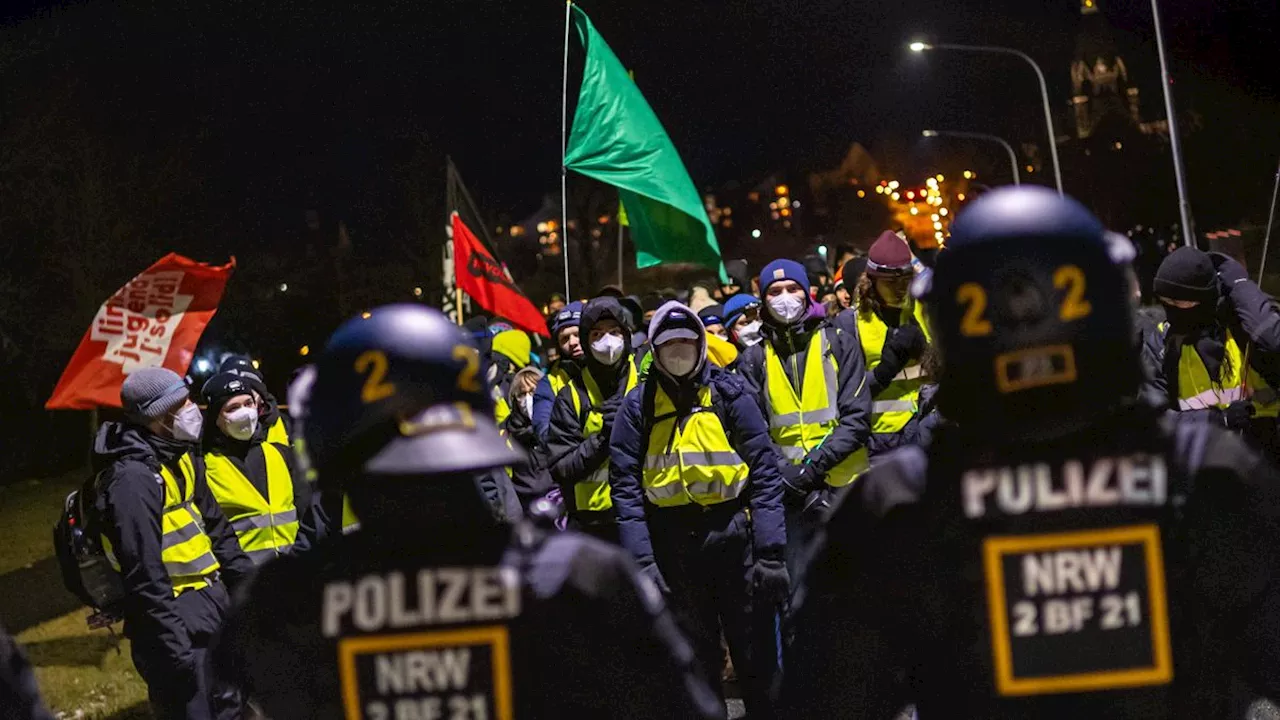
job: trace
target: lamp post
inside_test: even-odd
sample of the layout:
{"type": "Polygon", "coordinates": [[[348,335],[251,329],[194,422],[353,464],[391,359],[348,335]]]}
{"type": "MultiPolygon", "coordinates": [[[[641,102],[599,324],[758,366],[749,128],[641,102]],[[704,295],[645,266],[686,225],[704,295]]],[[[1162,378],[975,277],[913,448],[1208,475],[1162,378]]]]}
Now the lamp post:
{"type": "Polygon", "coordinates": [[[1051,156],[1057,190],[1061,196],[1063,191],[1059,160],[1056,145],[1056,134],[1054,130],[1047,87],[1043,73],[1038,65],[1030,56],[1016,49],[994,46],[983,46],[943,43],[933,44],[917,41],[909,44],[909,50],[918,53],[930,50],[945,50],[1012,55],[1020,58],[1029,64],[1035,72],[1039,82],[1047,131],[1049,136],[1051,156]]]}
{"type": "Polygon", "coordinates": [[[924,130],[921,135],[926,138],[937,137],[951,137],[982,140],[998,143],[1003,147],[1009,158],[1014,185],[1020,185],[1020,175],[1016,155],[1010,144],[1002,138],[990,134],[964,131],[936,130],[924,130]]]}
{"type": "Polygon", "coordinates": [[[1172,89],[1172,80],[1169,74],[1165,53],[1162,29],[1157,0],[1151,0],[1153,21],[1157,44],[1158,57],[1162,80],[1164,102],[1166,110],[1168,129],[1175,173],[1175,179],[1179,200],[1179,208],[1184,244],[1188,247],[1195,247],[1195,231],[1186,187],[1185,172],[1182,160],[1181,145],[1177,125],[1172,89]]]}

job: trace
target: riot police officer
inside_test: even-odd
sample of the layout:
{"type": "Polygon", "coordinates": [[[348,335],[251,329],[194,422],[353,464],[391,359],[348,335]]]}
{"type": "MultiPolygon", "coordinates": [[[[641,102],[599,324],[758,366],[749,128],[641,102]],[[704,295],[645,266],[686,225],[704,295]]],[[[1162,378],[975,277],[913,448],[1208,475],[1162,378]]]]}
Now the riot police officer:
{"type": "Polygon", "coordinates": [[[465,334],[438,311],[414,305],[392,305],[340,326],[318,361],[298,424],[322,491],[345,491],[361,520],[361,531],[325,542],[305,556],[287,557],[264,566],[231,616],[216,653],[219,670],[235,678],[271,717],[323,718],[621,718],[722,717],[723,710],[693,666],[692,653],[653,586],[642,579],[622,551],[573,533],[544,536],[528,525],[499,523],[477,483],[491,469],[524,460],[497,431],[477,351],[465,334]]]}
{"type": "Polygon", "coordinates": [[[1276,640],[1280,635],[1280,476],[1237,438],[1205,425],[1175,426],[1136,398],[1142,378],[1126,270],[1133,248],[1109,235],[1083,206],[1043,188],[999,189],[976,201],[958,217],[930,280],[915,283],[912,292],[929,303],[933,331],[944,355],[938,400],[943,419],[927,448],[903,447],[840,497],[815,546],[796,600],[796,635],[783,694],[796,717],[883,717],[914,701],[920,718],[1242,718],[1233,688],[1244,688],[1243,699],[1280,693],[1276,640]]]}

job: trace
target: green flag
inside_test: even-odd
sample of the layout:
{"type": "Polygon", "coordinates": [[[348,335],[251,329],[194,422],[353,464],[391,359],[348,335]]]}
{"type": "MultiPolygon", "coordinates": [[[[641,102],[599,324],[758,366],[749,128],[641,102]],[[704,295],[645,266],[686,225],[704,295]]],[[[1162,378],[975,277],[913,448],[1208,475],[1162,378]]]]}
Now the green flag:
{"type": "Polygon", "coordinates": [[[572,20],[586,53],[582,84],[565,157],[565,166],[617,188],[626,212],[640,269],[666,263],[694,263],[714,269],[727,281],[716,237],[699,195],[666,131],[625,69],[583,11],[573,5],[572,20]]]}

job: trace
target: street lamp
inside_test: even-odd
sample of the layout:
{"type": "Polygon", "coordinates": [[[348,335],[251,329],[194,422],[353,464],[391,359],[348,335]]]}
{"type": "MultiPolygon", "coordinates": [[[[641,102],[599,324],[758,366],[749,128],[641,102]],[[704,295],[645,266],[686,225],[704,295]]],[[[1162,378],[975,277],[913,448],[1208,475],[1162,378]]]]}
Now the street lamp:
{"type": "Polygon", "coordinates": [[[1049,145],[1057,190],[1062,195],[1063,189],[1056,143],[1056,134],[1054,130],[1047,87],[1043,73],[1037,63],[1029,56],[1023,52],[1015,49],[995,46],[981,46],[945,43],[933,44],[916,41],[907,46],[912,52],[920,53],[930,50],[945,50],[1012,55],[1020,58],[1029,64],[1035,72],[1039,82],[1046,125],[1050,141],[1049,145]]]}
{"type": "Polygon", "coordinates": [[[1000,144],[1005,150],[1009,158],[1014,184],[1020,186],[1020,174],[1018,169],[1016,155],[1010,144],[1002,138],[991,134],[963,131],[951,131],[923,130],[922,136],[928,138],[943,136],[990,141],[1000,144]]]}

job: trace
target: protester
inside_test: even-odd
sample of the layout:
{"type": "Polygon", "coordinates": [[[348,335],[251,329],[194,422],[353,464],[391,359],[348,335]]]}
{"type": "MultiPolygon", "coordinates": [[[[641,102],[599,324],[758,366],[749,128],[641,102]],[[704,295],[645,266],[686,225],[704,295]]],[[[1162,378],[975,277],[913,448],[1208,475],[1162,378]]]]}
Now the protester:
{"type": "Polygon", "coordinates": [[[281,413],[276,399],[267,389],[264,377],[254,365],[251,359],[243,355],[229,355],[219,364],[218,373],[232,372],[246,379],[256,396],[261,412],[260,423],[268,429],[267,442],[289,445],[291,441],[290,432],[290,421],[286,413],[281,413]]]}
{"type": "Polygon", "coordinates": [[[707,333],[718,337],[727,340],[727,331],[725,327],[725,306],[717,303],[705,307],[697,313],[699,318],[702,322],[707,333]]]}
{"type": "Polygon", "coordinates": [[[725,305],[725,324],[728,328],[730,338],[741,351],[761,341],[762,324],[759,315],[760,302],[757,297],[742,292],[730,299],[725,305]]]}
{"type": "Polygon", "coordinates": [[[872,404],[870,452],[872,460],[902,444],[904,440],[902,432],[916,415],[919,388],[927,381],[921,362],[929,347],[930,336],[922,304],[909,297],[909,287],[914,276],[910,248],[896,233],[887,230],[873,244],[867,257],[866,270],[856,288],[854,302],[858,336],[866,359],[872,404]]]}
{"type": "Polygon", "coordinates": [[[583,303],[575,301],[565,306],[555,317],[551,329],[552,335],[559,349],[559,357],[548,369],[535,390],[533,401],[532,422],[539,439],[545,441],[555,398],[568,382],[580,372],[580,364],[584,354],[580,341],[579,327],[583,303]]]}
{"type": "Polygon", "coordinates": [[[542,442],[534,427],[532,416],[536,389],[545,379],[544,374],[535,367],[525,367],[517,372],[511,384],[508,399],[511,412],[499,428],[511,442],[528,455],[528,461],[509,466],[506,471],[523,511],[527,512],[534,502],[545,496],[553,487],[553,483],[540,451],[542,442]]]}
{"type": "Polygon", "coordinates": [[[305,551],[314,538],[300,532],[300,519],[311,505],[311,487],[298,467],[291,447],[266,441],[267,428],[261,425],[259,400],[243,377],[230,373],[219,373],[206,381],[201,391],[206,407],[203,424],[203,452],[208,486],[235,533],[242,549],[257,566],[284,553],[305,551]]]}
{"type": "Polygon", "coordinates": [[[759,284],[765,288],[764,341],[744,350],[737,367],[767,423],[783,478],[787,516],[787,563],[793,573],[798,569],[803,546],[836,490],[849,484],[867,467],[870,403],[863,357],[855,336],[840,332],[823,318],[811,316],[808,278],[799,262],[779,258],[763,268],[759,284]]]}
{"type": "Polygon", "coordinates": [[[777,458],[761,414],[741,379],[711,366],[706,359],[705,330],[691,308],[675,302],[663,306],[650,325],[656,368],[642,386],[628,393],[617,413],[611,439],[610,479],[621,542],[640,563],[641,571],[667,595],[692,638],[695,652],[708,675],[718,679],[723,655],[720,642],[722,632],[739,677],[750,717],[771,717],[770,684],[777,671],[776,625],[768,623],[766,633],[758,633],[757,614],[772,615],[788,598],[789,578],[782,557],[786,541],[777,458]]]}
{"type": "Polygon", "coordinates": [[[239,719],[242,701],[234,688],[213,680],[205,654],[230,602],[227,584],[236,585],[253,570],[253,563],[242,551],[231,526],[208,489],[198,451],[203,419],[182,378],[166,368],[141,368],[126,377],[119,393],[125,421],[103,423],[94,446],[94,469],[99,473],[96,511],[102,520],[104,550],[123,581],[125,594],[122,606],[134,664],[147,685],[152,712],[161,719],[239,719]]]}
{"type": "Polygon", "coordinates": [[[1179,248],[1161,262],[1153,286],[1167,318],[1160,372],[1155,379],[1157,392],[1162,390],[1170,406],[1178,411],[1180,421],[1207,422],[1240,432],[1275,461],[1280,461],[1280,440],[1277,436],[1277,418],[1280,408],[1275,388],[1280,387],[1280,308],[1250,280],[1241,264],[1220,253],[1206,253],[1194,248],[1179,248]]]}
{"type": "Polygon", "coordinates": [[[638,382],[638,372],[632,357],[630,335],[623,323],[624,310],[613,297],[598,297],[589,301],[583,309],[581,327],[590,349],[584,358],[581,373],[567,384],[557,397],[547,438],[550,475],[560,486],[572,527],[614,544],[618,541],[616,520],[614,516],[609,483],[609,440],[617,410],[624,397],[638,382]]]}

